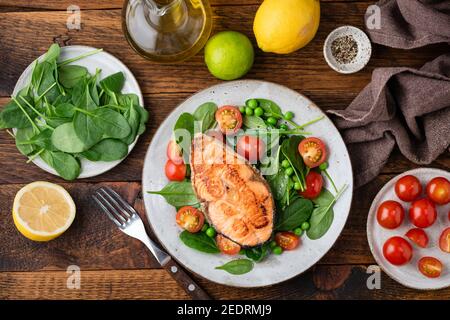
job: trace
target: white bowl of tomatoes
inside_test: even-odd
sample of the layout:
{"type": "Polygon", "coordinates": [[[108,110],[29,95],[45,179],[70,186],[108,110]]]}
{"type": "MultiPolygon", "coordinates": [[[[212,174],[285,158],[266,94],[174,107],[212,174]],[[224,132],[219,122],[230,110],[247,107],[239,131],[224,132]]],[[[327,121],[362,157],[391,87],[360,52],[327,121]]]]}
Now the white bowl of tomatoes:
{"type": "Polygon", "coordinates": [[[367,232],[369,245],[373,255],[378,264],[391,278],[408,287],[425,290],[446,288],[450,286],[450,175],[448,171],[430,168],[421,168],[406,172],[390,180],[380,191],[375,198],[370,209],[367,224],[367,232]]]}

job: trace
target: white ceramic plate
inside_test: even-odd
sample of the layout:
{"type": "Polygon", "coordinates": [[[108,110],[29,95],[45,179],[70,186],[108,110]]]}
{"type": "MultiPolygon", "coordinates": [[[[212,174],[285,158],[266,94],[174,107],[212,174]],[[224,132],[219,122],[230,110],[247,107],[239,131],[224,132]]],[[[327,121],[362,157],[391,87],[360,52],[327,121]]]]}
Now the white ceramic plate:
{"type": "MultiPolygon", "coordinates": [[[[104,51],[82,59],[73,63],[74,64],[86,67],[91,74],[95,73],[96,69],[101,69],[100,80],[112,74],[122,71],[125,77],[125,82],[122,93],[134,93],[139,97],[140,105],[144,105],[143,97],[139,86],[135,78],[129,69],[119,60],[110,54],[104,51]]],[[[81,172],[78,178],[86,178],[96,176],[108,171],[118,165],[124,159],[110,162],[92,162],[86,159],[81,159],[81,172]]],[[[96,50],[96,48],[85,46],[77,46],[69,46],[61,48],[61,60],[65,60],[96,50]]],[[[24,71],[17,82],[12,95],[15,95],[24,87],[29,83],[32,73],[33,62],[24,71]]],[[[58,176],[57,172],[39,157],[32,162],[42,169],[50,173],[58,176]]],[[[128,153],[130,153],[137,141],[138,136],[135,141],[129,146],[128,153]]],[[[43,59],[43,55],[37,59],[43,59]]]]}
{"type": "Polygon", "coordinates": [[[285,252],[279,256],[271,255],[262,262],[257,264],[251,272],[238,276],[232,275],[214,268],[234,259],[220,254],[212,255],[199,252],[185,246],[179,239],[180,230],[175,221],[176,209],[165,202],[162,196],[146,194],[147,190],[159,190],[168,183],[164,173],[164,166],[166,162],[166,147],[171,136],[173,127],[180,114],[184,112],[193,112],[200,104],[210,101],[214,102],[218,105],[243,105],[248,98],[264,98],[271,99],[281,106],[284,111],[292,110],[297,115],[295,119],[302,123],[306,122],[324,114],[318,107],[304,96],[283,86],[261,81],[251,81],[245,80],[225,83],[208,88],[192,96],[177,107],[161,125],[153,138],[146,155],[143,173],[143,190],[146,212],[153,231],[167,251],[177,260],[191,271],[205,278],[220,284],[239,287],[254,287],[267,286],[287,280],[300,274],[308,269],[320,260],[333,245],[340,234],[346,222],[351,203],[353,186],[352,168],[346,147],[339,133],[330,120],[326,118],[307,129],[326,141],[329,151],[329,171],[338,186],[348,185],[349,186],[335,206],[335,219],[330,229],[321,239],[313,241],[304,236],[301,240],[301,246],[296,250],[285,252]]]}
{"type": "Polygon", "coordinates": [[[428,181],[435,177],[442,176],[450,180],[450,172],[431,168],[420,168],[408,171],[390,180],[379,192],[372,203],[369,213],[367,223],[367,233],[369,245],[373,255],[379,266],[393,279],[407,287],[424,290],[445,288],[450,286],[450,254],[444,252],[439,249],[438,240],[441,233],[446,227],[450,227],[448,219],[448,213],[450,209],[450,204],[443,206],[437,206],[438,214],[437,221],[430,227],[424,230],[430,238],[428,248],[420,248],[412,243],[413,251],[413,257],[410,263],[403,266],[395,266],[386,261],[382,253],[384,244],[386,240],[393,236],[399,236],[403,237],[409,241],[404,235],[410,229],[415,227],[409,220],[409,216],[408,212],[410,204],[402,201],[396,196],[394,188],[397,181],[403,176],[411,174],[417,177],[421,182],[424,189],[428,181]],[[376,212],[380,204],[387,200],[394,200],[399,202],[404,206],[405,212],[405,220],[401,226],[394,230],[383,229],[378,223],[376,219],[376,212]],[[444,269],[441,277],[433,279],[428,278],[421,274],[417,267],[418,260],[425,256],[431,256],[437,258],[442,262],[444,269]]]}

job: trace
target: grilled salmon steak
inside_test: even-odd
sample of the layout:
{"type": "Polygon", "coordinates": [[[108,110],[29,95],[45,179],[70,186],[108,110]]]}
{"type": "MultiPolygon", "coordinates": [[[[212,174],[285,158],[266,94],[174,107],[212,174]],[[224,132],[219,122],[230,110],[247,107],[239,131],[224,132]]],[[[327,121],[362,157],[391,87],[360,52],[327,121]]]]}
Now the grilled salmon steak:
{"type": "Polygon", "coordinates": [[[191,179],[195,193],[201,202],[207,219],[217,232],[244,247],[251,247],[259,245],[267,241],[271,236],[273,228],[274,212],[274,201],[269,186],[260,173],[255,169],[244,159],[223,143],[215,138],[202,134],[197,134],[193,139],[190,158],[191,166],[191,179]]]}

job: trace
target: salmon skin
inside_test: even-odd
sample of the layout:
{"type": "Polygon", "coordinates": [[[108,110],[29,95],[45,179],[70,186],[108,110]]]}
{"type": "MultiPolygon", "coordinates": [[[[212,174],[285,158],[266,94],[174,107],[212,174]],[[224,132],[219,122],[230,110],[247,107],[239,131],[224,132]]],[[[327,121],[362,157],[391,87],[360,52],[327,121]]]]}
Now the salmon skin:
{"type": "Polygon", "coordinates": [[[225,144],[215,138],[200,133],[195,135],[192,144],[190,157],[192,186],[202,205],[203,210],[209,223],[221,234],[244,247],[252,247],[262,244],[270,239],[272,233],[275,209],[274,201],[268,184],[259,172],[242,157],[225,144]]]}

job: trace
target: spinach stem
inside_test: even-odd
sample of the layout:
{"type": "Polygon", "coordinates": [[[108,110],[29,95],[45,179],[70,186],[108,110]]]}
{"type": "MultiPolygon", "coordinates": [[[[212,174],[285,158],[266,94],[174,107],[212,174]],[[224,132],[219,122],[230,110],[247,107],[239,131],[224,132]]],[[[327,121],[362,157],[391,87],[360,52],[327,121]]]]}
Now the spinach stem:
{"type": "Polygon", "coordinates": [[[41,149],[36,153],[34,155],[30,156],[26,163],[29,163],[39,156],[41,153],[45,151],[45,149],[43,148],[41,149]]]}
{"type": "Polygon", "coordinates": [[[321,116],[308,122],[301,125],[299,126],[302,128],[304,128],[305,127],[313,124],[320,121],[325,118],[325,116],[321,116]]]}
{"type": "Polygon", "coordinates": [[[329,174],[327,170],[323,170],[323,171],[328,179],[329,179],[336,193],[338,193],[338,190],[333,180],[329,174]]]}
{"type": "Polygon", "coordinates": [[[6,131],[11,137],[16,138],[14,134],[9,130],[7,129],[6,131]]]}
{"type": "Polygon", "coordinates": [[[12,97],[13,101],[17,104],[28,120],[31,124],[33,128],[34,129],[38,132],[40,132],[39,128],[37,126],[34,122],[30,117],[28,113],[27,113],[23,107],[15,97],[12,97]]]}
{"type": "Polygon", "coordinates": [[[56,84],[57,86],[57,83],[55,82],[48,88],[39,96],[38,97],[36,101],[37,102],[41,100],[56,84]]]}
{"type": "Polygon", "coordinates": [[[80,56],[69,59],[66,60],[58,63],[58,67],[60,67],[71,63],[82,59],[87,57],[98,53],[103,51],[103,49],[96,49],[98,50],[91,51],[81,55],[80,56]]]}

